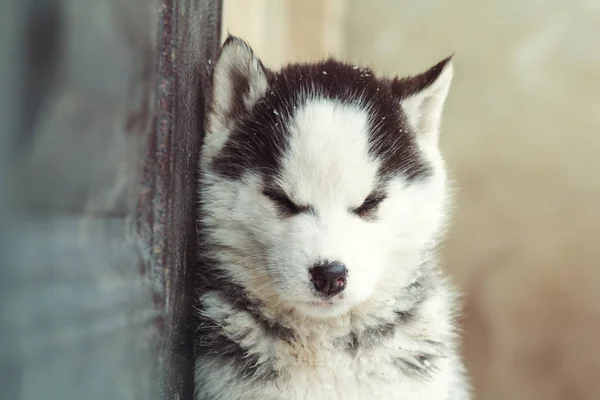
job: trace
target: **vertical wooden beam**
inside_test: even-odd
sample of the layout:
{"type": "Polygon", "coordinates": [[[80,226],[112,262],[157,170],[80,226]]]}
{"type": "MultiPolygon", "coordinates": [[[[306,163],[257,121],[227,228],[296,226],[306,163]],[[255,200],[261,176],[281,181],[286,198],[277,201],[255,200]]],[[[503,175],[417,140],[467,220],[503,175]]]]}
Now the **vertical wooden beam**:
{"type": "Polygon", "coordinates": [[[160,7],[159,24],[157,95],[153,125],[147,149],[143,180],[144,186],[138,207],[138,231],[146,245],[146,264],[155,285],[155,303],[162,308],[165,316],[161,329],[160,357],[165,360],[162,368],[166,374],[165,398],[191,399],[193,395],[193,338],[194,330],[192,312],[197,247],[195,230],[198,157],[202,140],[205,95],[209,90],[211,68],[219,47],[220,40],[221,0],[184,1],[164,0],[160,7]]]}
{"type": "Polygon", "coordinates": [[[0,64],[0,221],[0,399],[45,400],[85,399],[90,400],[170,399],[191,400],[193,388],[193,328],[191,317],[196,246],[194,223],[197,160],[202,137],[202,121],[211,64],[219,45],[221,0],[26,0],[2,3],[0,64]]]}

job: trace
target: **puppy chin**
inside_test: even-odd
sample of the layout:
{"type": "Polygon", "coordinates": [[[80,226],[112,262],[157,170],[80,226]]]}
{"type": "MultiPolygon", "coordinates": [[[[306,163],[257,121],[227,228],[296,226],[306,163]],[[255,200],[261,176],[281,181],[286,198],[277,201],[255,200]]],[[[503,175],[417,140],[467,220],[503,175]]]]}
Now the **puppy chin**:
{"type": "Polygon", "coordinates": [[[314,302],[309,302],[297,304],[295,308],[297,312],[308,317],[316,319],[322,319],[335,318],[345,314],[351,309],[351,306],[347,303],[343,301],[333,302],[329,302],[325,300],[317,300],[314,302]]]}
{"type": "Polygon", "coordinates": [[[297,292],[293,295],[288,291],[280,291],[281,299],[287,306],[284,308],[292,309],[300,315],[306,317],[316,319],[331,319],[336,318],[348,313],[354,308],[360,305],[372,295],[370,288],[361,286],[357,287],[349,285],[343,292],[328,299],[316,295],[313,291],[309,290],[302,291],[301,293],[297,292]]]}
{"type": "Polygon", "coordinates": [[[351,292],[345,291],[340,294],[328,299],[319,298],[312,295],[308,301],[295,301],[294,308],[301,314],[311,318],[320,319],[336,318],[348,313],[355,306],[360,302],[351,292]]]}

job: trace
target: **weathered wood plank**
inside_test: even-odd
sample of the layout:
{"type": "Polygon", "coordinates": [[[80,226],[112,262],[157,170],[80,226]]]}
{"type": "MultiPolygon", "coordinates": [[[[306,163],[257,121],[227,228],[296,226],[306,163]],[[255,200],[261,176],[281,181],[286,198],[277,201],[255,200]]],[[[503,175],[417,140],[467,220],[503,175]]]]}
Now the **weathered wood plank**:
{"type": "Polygon", "coordinates": [[[0,79],[3,89],[0,94],[0,394],[1,399],[191,399],[193,369],[191,307],[195,250],[194,203],[197,164],[209,63],[216,53],[220,37],[220,1],[128,0],[25,0],[2,5],[0,16],[2,35],[0,79]]]}

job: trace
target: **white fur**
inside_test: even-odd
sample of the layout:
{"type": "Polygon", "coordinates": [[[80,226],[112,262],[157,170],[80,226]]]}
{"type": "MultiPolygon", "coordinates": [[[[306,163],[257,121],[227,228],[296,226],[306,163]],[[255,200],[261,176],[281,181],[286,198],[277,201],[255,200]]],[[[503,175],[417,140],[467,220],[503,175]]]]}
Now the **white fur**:
{"type": "MultiPolygon", "coordinates": [[[[259,175],[249,172],[239,181],[223,180],[210,169],[210,161],[220,151],[231,129],[219,115],[235,95],[227,85],[226,69],[242,64],[255,83],[254,93],[265,93],[266,81],[252,54],[228,54],[215,72],[215,109],[210,117],[201,166],[204,182],[202,219],[211,230],[211,240],[234,251],[214,253],[233,281],[244,286],[252,298],[260,302],[263,315],[298,332],[298,342],[275,341],[248,312],[238,310],[216,293],[203,294],[201,313],[217,322],[225,332],[248,332],[241,347],[284,372],[285,377],[264,383],[240,380],[232,366],[198,361],[196,367],[197,380],[211,383],[207,399],[241,399],[384,399],[467,400],[469,395],[457,349],[454,321],[455,293],[433,263],[424,258],[424,250],[430,248],[444,227],[447,203],[446,174],[437,141],[443,104],[452,78],[452,67],[448,65],[433,85],[401,103],[419,137],[418,143],[433,172],[432,177],[421,182],[409,184],[399,175],[387,187],[387,197],[381,205],[374,220],[364,220],[348,210],[359,206],[378,184],[377,173],[380,161],[367,153],[369,113],[357,106],[316,97],[309,98],[300,109],[294,110],[287,126],[291,143],[285,154],[279,184],[296,204],[310,204],[316,212],[280,219],[273,202],[262,194],[263,183],[259,175]],[[397,330],[383,345],[369,350],[361,349],[354,355],[341,351],[334,344],[337,339],[385,321],[394,322],[395,310],[409,307],[410,297],[400,295],[405,287],[413,281],[424,264],[430,265],[434,291],[420,308],[418,322],[397,330]],[[347,288],[327,306],[319,305],[312,291],[308,269],[322,259],[341,261],[349,268],[347,288]],[[393,357],[413,357],[424,351],[435,352],[429,341],[442,342],[446,353],[429,372],[429,377],[408,376],[393,364],[393,357]]],[[[246,104],[258,100],[251,96],[246,104]]]]}
{"type": "Polygon", "coordinates": [[[441,72],[439,77],[428,87],[424,90],[409,97],[401,102],[401,105],[407,115],[409,122],[419,134],[418,139],[423,146],[437,149],[443,108],[447,97],[452,80],[453,74],[453,65],[451,59],[441,72]]]}
{"type": "Polygon", "coordinates": [[[235,41],[226,47],[216,62],[214,72],[211,104],[212,110],[208,117],[206,126],[207,132],[220,132],[221,134],[209,135],[203,150],[206,160],[217,154],[227,137],[224,132],[231,128],[231,121],[227,119],[231,106],[237,94],[232,82],[232,74],[237,73],[249,79],[249,92],[243,98],[239,99],[248,110],[265,94],[267,87],[267,79],[265,71],[259,61],[253,54],[246,44],[240,41],[235,41]]]}
{"type": "MultiPolygon", "coordinates": [[[[263,385],[241,382],[232,368],[205,364],[197,364],[196,373],[202,379],[213,383],[209,399],[225,400],[230,399],[265,400],[291,399],[296,400],[336,400],[340,399],[357,400],[374,399],[429,400],[465,400],[470,399],[468,389],[464,382],[462,366],[457,358],[443,358],[426,378],[403,375],[394,365],[392,357],[414,355],[424,350],[422,341],[431,339],[453,341],[453,328],[447,320],[436,316],[448,314],[448,303],[452,298],[445,287],[441,285],[439,292],[425,304],[429,318],[423,321],[419,328],[396,332],[393,338],[387,342],[386,346],[359,352],[354,356],[342,352],[333,345],[333,340],[348,333],[352,326],[365,324],[368,319],[359,313],[325,320],[297,319],[294,327],[304,334],[302,342],[290,344],[270,340],[268,334],[252,321],[251,317],[235,312],[219,299],[206,294],[204,301],[208,304],[211,315],[231,330],[252,330],[244,344],[251,354],[260,354],[267,361],[276,361],[279,368],[287,371],[291,379],[277,381],[263,385]]],[[[282,316],[290,322],[299,316],[282,316]]]]}

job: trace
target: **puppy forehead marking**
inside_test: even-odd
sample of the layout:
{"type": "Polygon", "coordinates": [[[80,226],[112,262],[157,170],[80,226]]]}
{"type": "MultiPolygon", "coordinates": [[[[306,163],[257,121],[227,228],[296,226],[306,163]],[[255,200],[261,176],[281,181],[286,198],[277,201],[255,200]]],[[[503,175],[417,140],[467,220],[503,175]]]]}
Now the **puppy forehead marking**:
{"type": "Polygon", "coordinates": [[[332,195],[343,196],[347,201],[360,204],[376,182],[379,163],[369,152],[369,113],[359,105],[343,103],[332,99],[315,98],[305,102],[293,115],[288,126],[288,147],[284,155],[281,174],[282,185],[301,201],[314,201],[315,196],[332,198],[332,195]]]}

